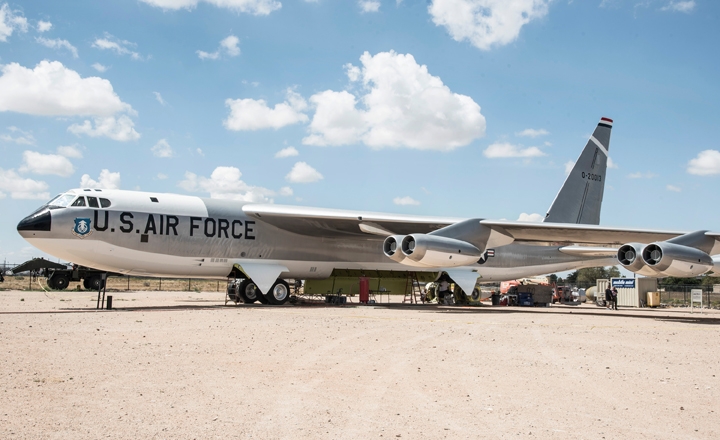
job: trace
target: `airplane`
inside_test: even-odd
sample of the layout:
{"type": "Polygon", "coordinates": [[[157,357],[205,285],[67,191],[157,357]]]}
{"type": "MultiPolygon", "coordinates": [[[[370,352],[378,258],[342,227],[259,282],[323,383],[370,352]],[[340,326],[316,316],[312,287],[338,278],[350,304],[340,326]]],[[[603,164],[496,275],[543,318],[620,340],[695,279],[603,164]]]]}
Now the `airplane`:
{"type": "Polygon", "coordinates": [[[602,117],[550,207],[543,222],[448,218],[252,203],[175,194],[91,188],[72,189],[62,193],[19,222],[17,230],[30,244],[53,256],[99,270],[139,276],[227,279],[234,276],[242,280],[237,290],[242,301],[284,304],[291,294],[286,279],[328,279],[336,269],[382,270],[445,273],[466,292],[472,292],[477,280],[495,282],[581,268],[619,264],[633,272],[650,277],[695,276],[720,269],[720,234],[703,230],[693,232],[619,228],[599,226],[613,120],[602,117]]]}

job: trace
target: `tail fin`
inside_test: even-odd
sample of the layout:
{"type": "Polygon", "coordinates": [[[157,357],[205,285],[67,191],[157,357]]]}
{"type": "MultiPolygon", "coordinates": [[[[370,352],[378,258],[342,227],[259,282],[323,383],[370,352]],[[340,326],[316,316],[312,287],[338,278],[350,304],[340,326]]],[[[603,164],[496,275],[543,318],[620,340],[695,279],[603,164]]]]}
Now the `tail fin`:
{"type": "Polygon", "coordinates": [[[548,211],[544,220],[546,222],[585,224],[599,225],[606,174],[610,137],[613,121],[603,116],[579,157],[548,211]]]}

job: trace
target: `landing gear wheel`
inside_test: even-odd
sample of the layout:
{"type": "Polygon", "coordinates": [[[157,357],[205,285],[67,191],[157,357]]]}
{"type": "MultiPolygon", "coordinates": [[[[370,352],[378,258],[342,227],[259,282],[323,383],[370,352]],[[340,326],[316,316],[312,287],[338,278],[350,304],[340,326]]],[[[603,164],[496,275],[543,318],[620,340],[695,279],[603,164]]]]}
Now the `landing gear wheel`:
{"type": "MultiPolygon", "coordinates": [[[[67,275],[61,274],[56,274],[51,277],[52,283],[52,288],[58,290],[63,290],[67,288],[69,284],[69,279],[67,275]]],[[[48,285],[49,283],[50,285],[50,279],[49,281],[48,285]]]]}
{"type": "Polygon", "coordinates": [[[104,284],[102,278],[99,276],[93,276],[84,280],[84,286],[86,282],[87,283],[87,287],[86,288],[90,290],[97,291],[103,288],[104,284]]]}
{"type": "Polygon", "coordinates": [[[250,279],[245,279],[239,284],[237,296],[239,300],[247,304],[255,303],[260,295],[256,285],[250,279]]]}
{"type": "Polygon", "coordinates": [[[267,300],[269,304],[276,305],[281,305],[285,304],[288,300],[290,296],[290,291],[288,283],[283,280],[278,279],[274,285],[271,288],[267,294],[263,295],[267,300]]]}
{"type": "Polygon", "coordinates": [[[478,288],[474,288],[471,294],[471,297],[473,301],[479,301],[481,296],[481,292],[478,288]]]}

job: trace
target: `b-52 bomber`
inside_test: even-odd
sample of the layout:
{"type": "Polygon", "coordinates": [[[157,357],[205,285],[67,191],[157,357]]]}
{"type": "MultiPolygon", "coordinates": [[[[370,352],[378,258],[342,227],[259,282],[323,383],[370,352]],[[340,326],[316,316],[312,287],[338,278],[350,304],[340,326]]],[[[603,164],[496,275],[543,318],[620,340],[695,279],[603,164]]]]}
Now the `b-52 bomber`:
{"type": "Polygon", "coordinates": [[[127,275],[224,279],[233,275],[243,278],[240,289],[244,299],[254,301],[258,292],[267,303],[284,304],[290,296],[286,279],[327,279],[335,269],[382,270],[445,273],[466,292],[472,292],[477,280],[500,281],[587,267],[620,264],[630,271],[649,277],[694,276],[720,269],[720,233],[704,231],[669,231],[604,227],[599,225],[613,120],[602,117],[548,211],[543,222],[498,221],[479,218],[462,219],[249,203],[184,195],[133,191],[80,188],[62,193],[19,222],[16,230],[31,244],[50,255],[88,267],[127,275]]]}

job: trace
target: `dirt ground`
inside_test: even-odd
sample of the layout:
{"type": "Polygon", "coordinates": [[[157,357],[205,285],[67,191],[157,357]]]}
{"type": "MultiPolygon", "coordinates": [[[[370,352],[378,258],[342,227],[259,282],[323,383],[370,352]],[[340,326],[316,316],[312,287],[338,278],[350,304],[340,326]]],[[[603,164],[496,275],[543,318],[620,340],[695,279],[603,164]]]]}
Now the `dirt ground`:
{"type": "Polygon", "coordinates": [[[87,292],[67,291],[53,293],[0,291],[0,439],[195,438],[394,438],[720,439],[720,312],[689,313],[687,309],[652,309],[610,311],[590,305],[541,308],[411,306],[398,304],[367,306],[348,305],[224,306],[222,292],[114,292],[114,311],[95,311],[95,296],[87,292]]]}

